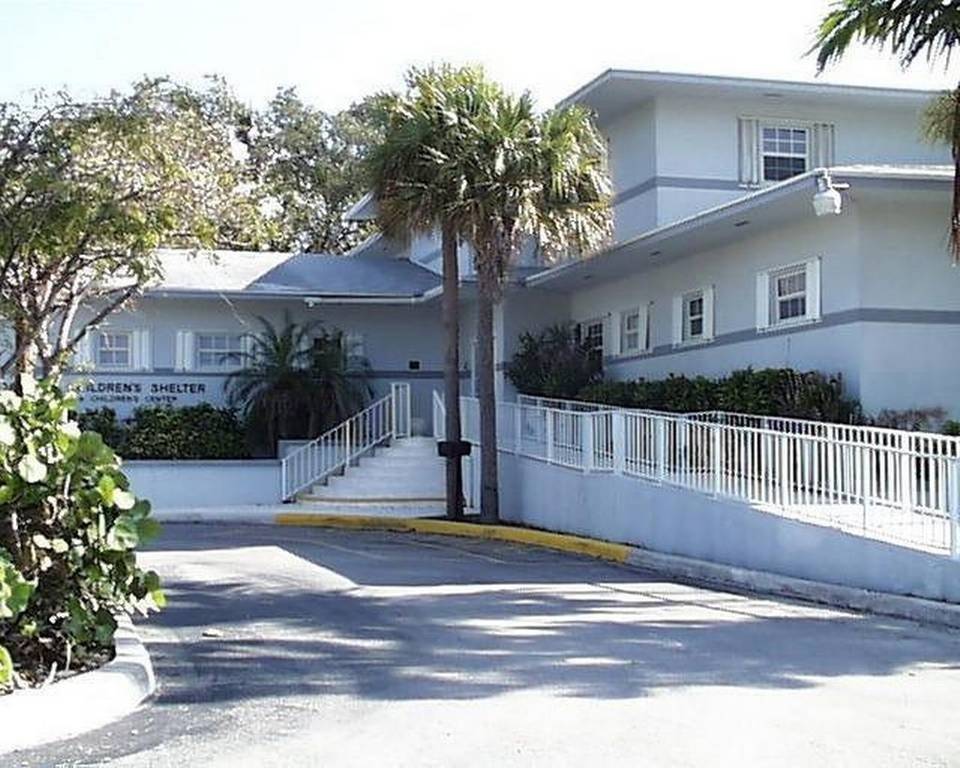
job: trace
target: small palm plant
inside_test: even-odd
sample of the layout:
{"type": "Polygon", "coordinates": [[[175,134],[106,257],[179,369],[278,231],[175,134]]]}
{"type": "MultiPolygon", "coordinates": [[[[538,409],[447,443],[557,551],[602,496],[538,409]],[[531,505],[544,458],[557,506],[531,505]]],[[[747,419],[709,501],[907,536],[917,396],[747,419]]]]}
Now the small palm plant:
{"type": "Polygon", "coordinates": [[[280,329],[264,317],[257,318],[262,327],[262,334],[251,336],[251,349],[243,354],[245,366],[229,376],[225,386],[230,404],[240,409],[246,420],[252,442],[259,448],[274,452],[278,440],[313,438],[361,409],[370,395],[365,361],[350,360],[341,344],[342,336],[339,331],[326,331],[317,323],[295,324],[288,315],[280,329]]]}

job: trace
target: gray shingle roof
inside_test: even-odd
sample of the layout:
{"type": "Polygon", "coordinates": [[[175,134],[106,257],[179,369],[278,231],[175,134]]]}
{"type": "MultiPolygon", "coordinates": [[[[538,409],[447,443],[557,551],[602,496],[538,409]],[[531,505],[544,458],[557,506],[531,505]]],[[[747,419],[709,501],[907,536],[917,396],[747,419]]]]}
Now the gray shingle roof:
{"type": "Polygon", "coordinates": [[[164,293],[224,293],[256,295],[373,297],[416,297],[440,286],[441,278],[433,272],[407,260],[376,254],[343,255],[224,251],[194,253],[189,251],[165,250],[159,252],[164,276],[150,291],[164,293]]]}

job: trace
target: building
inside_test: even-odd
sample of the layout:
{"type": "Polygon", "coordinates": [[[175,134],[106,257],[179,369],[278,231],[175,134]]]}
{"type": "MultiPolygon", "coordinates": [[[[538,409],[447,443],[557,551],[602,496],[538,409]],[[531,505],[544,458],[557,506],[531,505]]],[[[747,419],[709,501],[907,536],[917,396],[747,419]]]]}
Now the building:
{"type": "MultiPolygon", "coordinates": [[[[552,265],[538,263],[533,248],[522,257],[496,316],[497,360],[509,360],[519,334],[556,322],[575,322],[603,355],[607,374],[613,378],[660,377],[673,373],[717,375],[742,367],[787,366],[840,374],[868,411],[938,406],[960,416],[955,390],[960,364],[953,351],[960,341],[960,273],[952,267],[946,247],[953,173],[948,147],[924,143],[918,123],[931,92],[643,72],[608,71],[568,98],[593,108],[608,140],[615,188],[615,243],[590,260],[552,265]],[[828,215],[817,215],[812,204],[818,192],[828,215]]],[[[106,405],[126,414],[135,405],[223,402],[223,383],[262,316],[279,325],[286,317],[342,330],[349,353],[368,358],[375,388],[382,392],[395,380],[411,383],[415,432],[430,430],[429,396],[442,377],[439,240],[429,235],[401,244],[376,235],[344,257],[266,253],[162,254],[167,275],[130,310],[114,315],[91,334],[78,359],[90,381],[83,399],[87,408],[106,405]]],[[[474,365],[472,272],[469,253],[463,253],[463,351],[465,390],[470,393],[474,365]]],[[[368,196],[350,212],[356,219],[376,215],[368,196]]],[[[497,381],[502,397],[513,394],[501,371],[497,381]]]]}

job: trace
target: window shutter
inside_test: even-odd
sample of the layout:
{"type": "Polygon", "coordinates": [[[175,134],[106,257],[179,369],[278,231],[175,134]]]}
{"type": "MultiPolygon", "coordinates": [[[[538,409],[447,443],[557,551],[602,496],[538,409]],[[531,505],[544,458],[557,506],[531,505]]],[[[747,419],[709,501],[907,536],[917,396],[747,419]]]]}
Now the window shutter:
{"type": "Polygon", "coordinates": [[[770,326],[770,276],[768,272],[762,271],[757,274],[756,285],[756,326],[758,330],[764,330],[770,326]]]}
{"type": "Polygon", "coordinates": [[[741,185],[750,186],[760,185],[760,139],[759,120],[750,118],[739,118],[738,123],[739,157],[739,180],[741,185]]]}
{"type": "Polygon", "coordinates": [[[151,334],[146,328],[132,331],[131,338],[132,347],[131,354],[131,366],[133,370],[146,371],[151,369],[152,361],[151,334]]]}
{"type": "Polygon", "coordinates": [[[651,345],[647,344],[649,323],[650,305],[648,302],[640,304],[638,316],[638,352],[648,352],[651,345]]]}
{"type": "Polygon", "coordinates": [[[714,338],[714,288],[711,286],[703,289],[702,293],[703,297],[703,309],[704,313],[703,334],[703,338],[707,340],[714,338]]]}
{"type": "Polygon", "coordinates": [[[190,331],[178,331],[176,337],[176,350],[175,369],[178,371],[188,371],[194,369],[194,334],[190,331]]]}
{"type": "Polygon", "coordinates": [[[821,316],[821,259],[817,257],[806,262],[806,285],[807,289],[806,306],[806,318],[809,320],[818,320],[821,316]]]}
{"type": "Polygon", "coordinates": [[[683,295],[676,295],[673,300],[672,321],[672,341],[674,345],[680,345],[683,341],[683,326],[684,318],[683,295]]]}
{"type": "Polygon", "coordinates": [[[94,364],[93,347],[95,331],[89,327],[77,343],[74,349],[73,356],[73,366],[76,368],[89,368],[94,364]]]}
{"type": "Polygon", "coordinates": [[[811,131],[810,162],[811,168],[821,168],[830,167],[835,164],[835,130],[833,124],[823,123],[813,124],[811,131]]]}

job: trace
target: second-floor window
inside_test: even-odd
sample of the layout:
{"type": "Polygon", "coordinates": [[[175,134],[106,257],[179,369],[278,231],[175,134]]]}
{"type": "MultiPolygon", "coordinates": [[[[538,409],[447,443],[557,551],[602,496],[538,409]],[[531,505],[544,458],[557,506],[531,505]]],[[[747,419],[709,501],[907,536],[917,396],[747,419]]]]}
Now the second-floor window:
{"type": "Polygon", "coordinates": [[[808,160],[809,137],[807,128],[796,126],[773,126],[763,125],[761,129],[761,157],[763,181],[770,182],[781,181],[803,173],[807,170],[808,160]]]}
{"type": "Polygon", "coordinates": [[[195,337],[195,348],[197,367],[201,369],[235,369],[243,366],[243,356],[244,338],[242,334],[226,333],[197,333],[195,337]]]}
{"type": "Polygon", "coordinates": [[[601,318],[582,322],[577,325],[577,339],[587,350],[590,357],[602,363],[604,351],[604,323],[601,318]]]}
{"type": "Polygon", "coordinates": [[[133,367],[133,333],[128,331],[101,331],[97,334],[96,357],[96,367],[106,369],[127,369],[133,367]]]}

